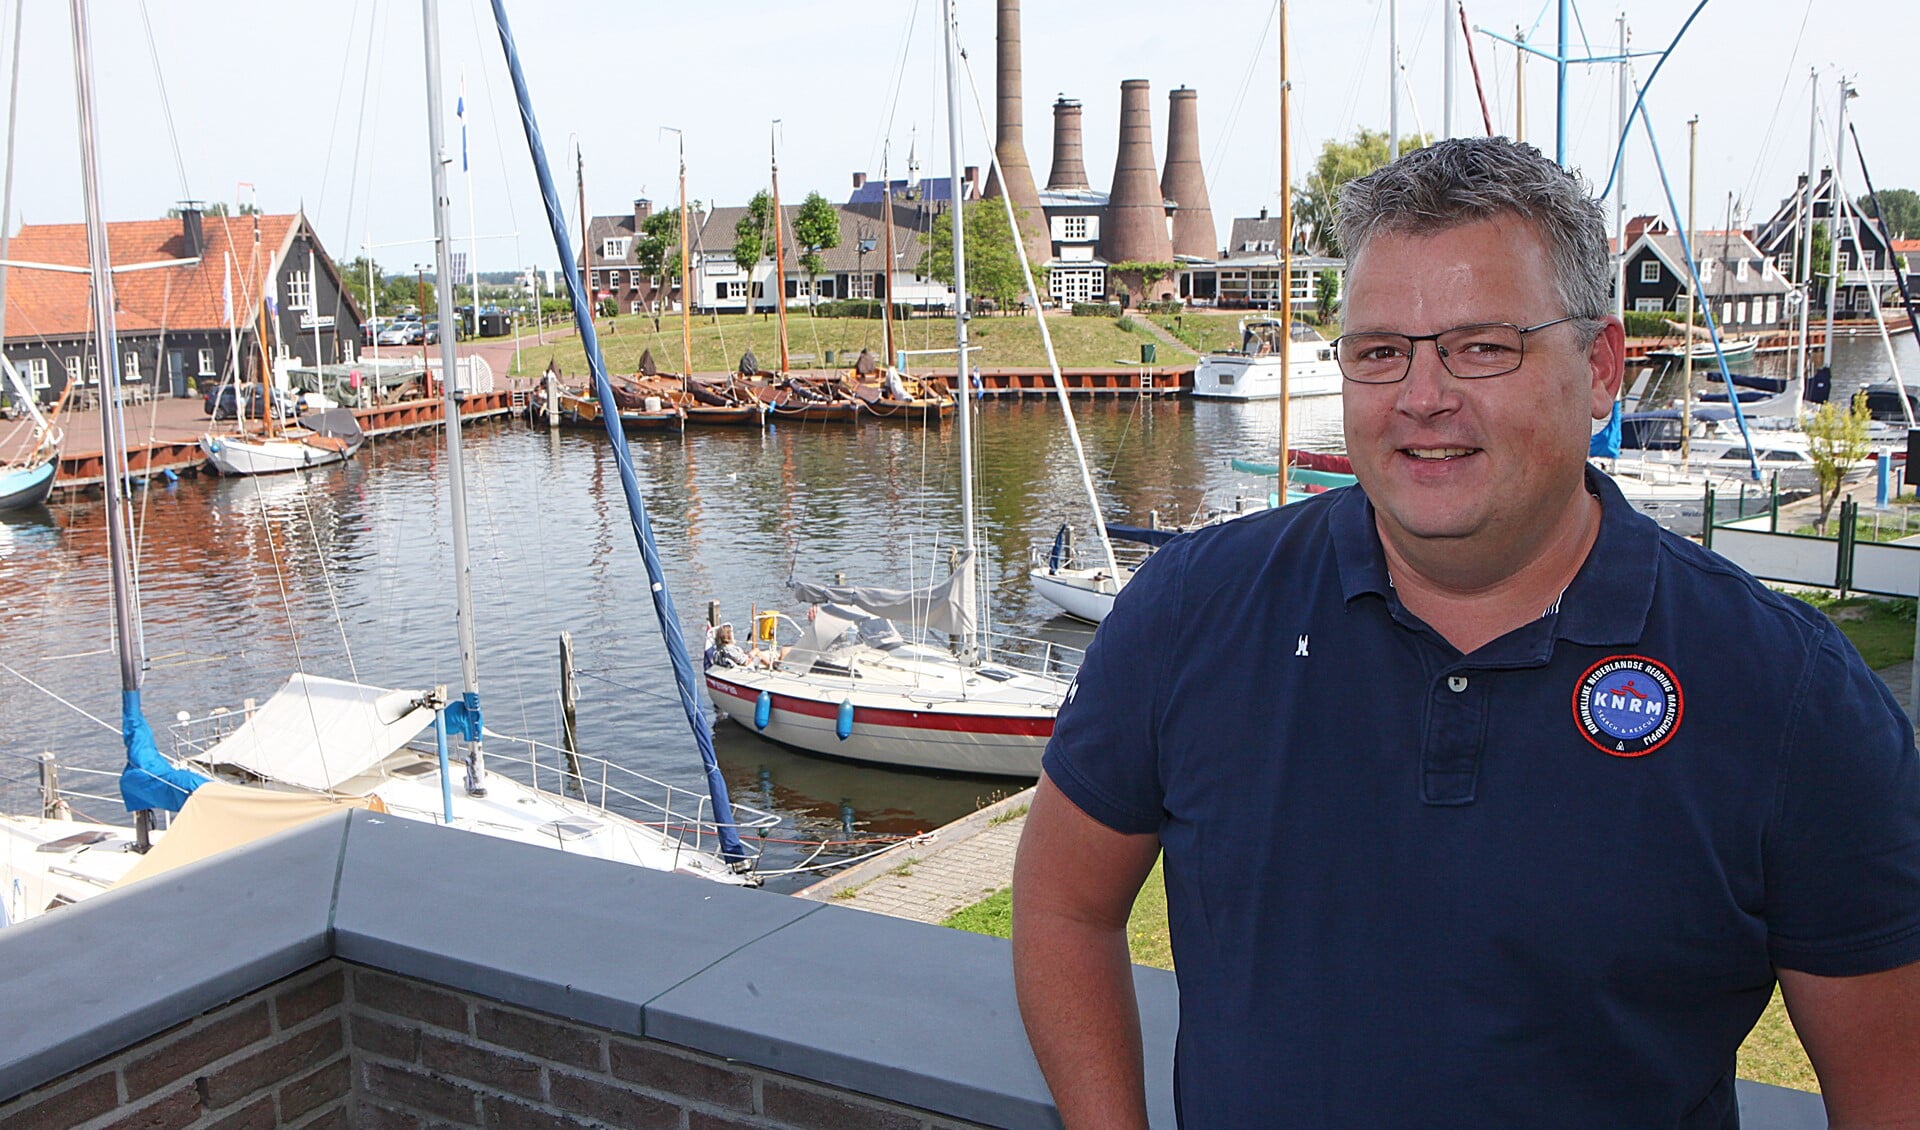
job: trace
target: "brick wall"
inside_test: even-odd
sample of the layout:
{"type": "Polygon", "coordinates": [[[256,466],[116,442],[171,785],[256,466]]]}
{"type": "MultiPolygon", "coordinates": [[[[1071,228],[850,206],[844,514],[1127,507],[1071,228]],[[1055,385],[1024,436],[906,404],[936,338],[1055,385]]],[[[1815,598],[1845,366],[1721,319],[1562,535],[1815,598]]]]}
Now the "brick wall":
{"type": "Polygon", "coordinates": [[[951,1130],[976,1125],[642,1039],[635,1039],[386,973],[349,965],[347,1014],[356,1098],[355,1125],[373,1130],[416,1130],[445,1126],[507,1128],[612,1126],[637,1130],[728,1130],[732,1128],[802,1128],[806,1130],[951,1130]]]}
{"type": "Polygon", "coordinates": [[[219,1007],[0,1106],[0,1130],[237,1130],[273,1127],[327,1130],[358,1124],[350,1118],[352,1070],[345,1040],[344,971],[338,962],[327,962],[219,1007]]]}

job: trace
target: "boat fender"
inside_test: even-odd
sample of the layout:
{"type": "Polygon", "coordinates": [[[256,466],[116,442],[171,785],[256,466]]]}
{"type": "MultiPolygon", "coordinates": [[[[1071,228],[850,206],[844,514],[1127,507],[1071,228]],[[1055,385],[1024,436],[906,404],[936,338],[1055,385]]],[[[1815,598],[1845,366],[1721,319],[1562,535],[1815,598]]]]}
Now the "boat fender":
{"type": "Polygon", "coordinates": [[[216,454],[223,450],[223,445],[221,441],[217,440],[212,440],[208,446],[209,451],[216,454]]]}
{"type": "Polygon", "coordinates": [[[764,730],[770,722],[772,703],[772,697],[770,691],[763,690],[757,698],[754,714],[754,724],[757,730],[764,730]]]}
{"type": "Polygon", "coordinates": [[[835,731],[838,739],[844,741],[849,737],[852,731],[854,716],[854,709],[850,700],[844,699],[838,706],[835,731]]]}

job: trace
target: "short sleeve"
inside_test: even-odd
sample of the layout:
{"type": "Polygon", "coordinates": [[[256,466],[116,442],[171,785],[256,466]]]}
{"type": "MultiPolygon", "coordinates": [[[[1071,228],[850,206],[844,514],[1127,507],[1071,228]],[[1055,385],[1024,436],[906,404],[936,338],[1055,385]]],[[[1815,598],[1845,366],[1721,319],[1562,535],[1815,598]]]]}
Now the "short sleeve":
{"type": "Polygon", "coordinates": [[[1178,538],[1151,556],[1125,585],[1097,631],[1059,715],[1042,763],[1049,779],[1087,815],[1120,833],[1135,834],[1158,832],[1164,812],[1156,735],[1160,695],[1168,658],[1173,649],[1187,540],[1178,538]]]}
{"type": "Polygon", "coordinates": [[[1887,689],[1839,632],[1824,632],[1801,691],[1806,701],[1790,733],[1774,823],[1768,832],[1766,913],[1773,965],[1821,976],[1850,976],[1882,971],[1920,960],[1920,751],[1916,751],[1913,729],[1887,689]]]}

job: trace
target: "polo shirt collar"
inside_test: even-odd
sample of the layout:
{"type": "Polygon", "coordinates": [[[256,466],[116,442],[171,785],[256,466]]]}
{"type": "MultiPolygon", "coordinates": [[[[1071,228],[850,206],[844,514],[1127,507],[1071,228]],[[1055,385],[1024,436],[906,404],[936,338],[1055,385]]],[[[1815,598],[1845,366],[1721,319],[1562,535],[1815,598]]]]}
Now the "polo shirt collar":
{"type": "MultiPolygon", "coordinates": [[[[1611,479],[1592,465],[1586,467],[1586,489],[1602,503],[1601,526],[1590,554],[1560,599],[1553,632],[1554,637],[1589,646],[1627,645],[1640,639],[1652,601],[1660,530],[1655,522],[1634,510],[1611,479]]],[[[1335,560],[1346,602],[1370,593],[1391,599],[1392,586],[1376,527],[1374,508],[1358,486],[1339,491],[1328,518],[1335,560]]]]}

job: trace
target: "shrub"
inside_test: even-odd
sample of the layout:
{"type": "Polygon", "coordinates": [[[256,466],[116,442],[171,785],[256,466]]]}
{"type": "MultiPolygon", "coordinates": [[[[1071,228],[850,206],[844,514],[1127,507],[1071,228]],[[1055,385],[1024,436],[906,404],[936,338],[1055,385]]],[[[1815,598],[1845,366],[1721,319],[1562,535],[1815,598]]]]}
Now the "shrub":
{"type": "Polygon", "coordinates": [[[1125,332],[1132,332],[1135,327],[1135,323],[1130,315],[1122,315],[1114,320],[1115,327],[1125,332]]]}
{"type": "Polygon", "coordinates": [[[1141,303],[1138,308],[1143,312],[1151,314],[1161,314],[1176,315],[1183,312],[1184,304],[1180,300],[1172,299],[1164,301],[1141,303]]]}
{"type": "Polygon", "coordinates": [[[1121,307],[1116,303],[1074,303],[1071,308],[1071,316],[1080,317],[1118,317],[1121,313],[1121,307]]]}

